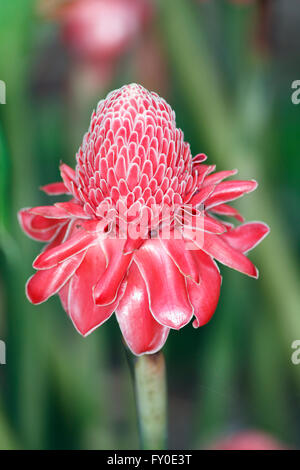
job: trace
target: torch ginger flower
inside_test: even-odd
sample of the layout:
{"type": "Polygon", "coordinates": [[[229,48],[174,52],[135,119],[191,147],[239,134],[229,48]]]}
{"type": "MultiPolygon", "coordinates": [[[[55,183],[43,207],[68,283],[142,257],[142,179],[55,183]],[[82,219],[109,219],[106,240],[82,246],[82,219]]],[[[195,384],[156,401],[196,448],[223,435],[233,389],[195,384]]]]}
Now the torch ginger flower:
{"type": "Polygon", "coordinates": [[[58,292],[64,308],[78,331],[85,336],[103,323],[115,312],[123,335],[133,354],[154,353],[162,348],[171,329],[179,330],[193,319],[193,327],[199,327],[208,322],[216,309],[220,293],[221,277],[215,260],[254,278],[258,277],[257,269],[245,255],[265,237],[269,230],[265,224],[256,222],[242,224],[235,229],[232,224],[220,221],[219,216],[230,216],[242,222],[243,218],[228,202],[254,190],[258,186],[255,181],[223,180],[235,174],[236,170],[213,173],[216,166],[204,164],[205,157],[202,153],[192,158],[189,144],[185,142],[182,131],[176,127],[174,112],[164,99],[136,84],[130,84],[110,93],[105,100],[101,100],[91,119],[90,127],[77,154],[75,171],[63,163],[60,169],[63,182],[50,184],[42,188],[49,195],[69,194],[71,201],[21,210],[19,214],[20,223],[25,232],[34,239],[48,243],[44,251],[34,260],[33,267],[38,271],[29,280],[26,287],[27,296],[33,304],[39,304],[58,292]]]}

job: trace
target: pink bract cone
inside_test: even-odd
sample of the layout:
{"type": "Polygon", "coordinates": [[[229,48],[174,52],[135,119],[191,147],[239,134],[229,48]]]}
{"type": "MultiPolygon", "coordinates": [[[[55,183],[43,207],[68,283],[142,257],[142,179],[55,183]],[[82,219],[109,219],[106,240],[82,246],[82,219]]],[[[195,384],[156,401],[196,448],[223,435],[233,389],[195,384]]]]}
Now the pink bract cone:
{"type": "Polygon", "coordinates": [[[242,222],[243,218],[228,202],[254,190],[258,184],[254,181],[223,180],[235,174],[236,170],[213,173],[215,166],[202,163],[206,157],[202,154],[192,158],[190,147],[184,140],[182,131],[176,127],[175,114],[165,100],[136,84],[130,84],[110,93],[105,100],[101,100],[91,119],[90,127],[76,156],[77,162],[75,170],[62,163],[60,170],[63,182],[51,184],[41,188],[49,195],[69,194],[72,198],[67,202],[21,210],[19,216],[21,226],[30,237],[49,244],[32,264],[37,271],[27,283],[26,292],[30,301],[37,305],[58,292],[65,309],[79,332],[85,336],[103,323],[115,312],[124,338],[134,354],[154,353],[162,348],[171,329],[180,329],[192,320],[195,327],[202,326],[210,320],[218,303],[221,283],[221,277],[215,260],[257,279],[257,270],[245,254],[260,242],[270,230],[260,222],[245,223],[237,227],[219,218],[230,216],[242,222]]]}

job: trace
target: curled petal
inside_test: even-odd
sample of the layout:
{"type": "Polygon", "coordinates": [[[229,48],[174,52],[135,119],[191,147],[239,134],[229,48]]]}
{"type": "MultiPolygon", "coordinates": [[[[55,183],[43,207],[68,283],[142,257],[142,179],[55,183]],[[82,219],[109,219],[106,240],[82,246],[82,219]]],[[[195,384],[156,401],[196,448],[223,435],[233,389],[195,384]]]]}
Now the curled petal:
{"type": "Polygon", "coordinates": [[[19,222],[22,228],[27,235],[32,238],[39,241],[43,242],[47,242],[51,240],[56,233],[62,221],[55,219],[47,219],[41,216],[32,214],[30,209],[21,209],[18,214],[19,222]]]}
{"type": "Polygon", "coordinates": [[[233,180],[235,181],[229,181],[218,184],[215,190],[211,196],[206,200],[205,208],[208,210],[213,207],[217,205],[222,204],[229,201],[234,200],[242,196],[247,193],[254,191],[257,187],[257,182],[253,180],[247,181],[233,180]]]}
{"type": "Polygon", "coordinates": [[[207,254],[200,250],[195,251],[191,251],[197,265],[201,279],[201,283],[197,285],[189,280],[187,280],[188,291],[191,302],[194,308],[194,314],[196,318],[192,325],[196,327],[202,326],[208,322],[214,313],[218,303],[222,278],[217,267],[215,262],[207,254]]]}
{"type": "Polygon", "coordinates": [[[61,176],[66,187],[69,193],[73,193],[72,189],[72,184],[76,186],[77,186],[75,180],[76,176],[75,175],[75,170],[65,164],[61,164],[60,167],[61,176]]]}
{"type": "Polygon", "coordinates": [[[175,239],[177,240],[169,239],[161,239],[160,242],[168,254],[174,262],[180,271],[183,275],[192,279],[195,283],[199,283],[200,279],[198,267],[193,256],[192,255],[191,251],[186,249],[185,242],[183,239],[175,239]]]}
{"type": "Polygon", "coordinates": [[[193,165],[201,163],[205,161],[206,159],[207,161],[207,156],[205,154],[201,153],[196,155],[195,156],[192,161],[193,165]]]}
{"type": "Polygon", "coordinates": [[[56,182],[58,183],[53,183],[40,187],[40,189],[46,193],[46,194],[55,196],[58,195],[67,194],[68,192],[68,190],[63,182],[56,182]]]}
{"type": "Polygon", "coordinates": [[[156,352],[162,348],[167,338],[170,329],[161,325],[155,320],[150,311],[148,296],[145,284],[139,271],[134,261],[130,267],[127,279],[127,283],[125,292],[116,310],[116,315],[121,331],[128,346],[135,355],[139,355],[147,353],[152,354],[156,352]]]}
{"type": "Polygon", "coordinates": [[[41,206],[30,209],[30,213],[34,215],[38,215],[44,217],[44,218],[57,219],[65,219],[70,218],[70,214],[64,209],[54,206],[41,206]]]}
{"type": "Polygon", "coordinates": [[[99,277],[94,289],[94,300],[97,305],[108,305],[115,301],[118,294],[118,291],[130,264],[132,260],[133,252],[125,254],[123,252],[125,241],[117,239],[107,239],[103,241],[102,245],[106,258],[107,267],[103,274],[99,277]]]}
{"type": "Polygon", "coordinates": [[[205,186],[213,184],[215,185],[219,183],[225,179],[236,174],[237,174],[238,170],[236,169],[232,170],[228,170],[217,172],[213,174],[206,177],[203,184],[205,186]]]}
{"type": "Polygon", "coordinates": [[[231,246],[235,249],[244,253],[246,253],[251,250],[256,246],[269,234],[270,228],[266,224],[258,222],[250,222],[228,231],[227,233],[222,235],[223,240],[224,240],[231,246]]]}
{"type": "Polygon", "coordinates": [[[56,203],[55,206],[56,207],[63,210],[70,215],[69,216],[69,217],[86,218],[88,218],[83,208],[83,206],[77,203],[71,202],[66,202],[62,203],[56,203]]]}
{"type": "Polygon", "coordinates": [[[203,246],[199,247],[208,254],[213,257],[218,261],[227,266],[243,273],[251,277],[258,278],[258,271],[251,261],[239,251],[238,251],[228,244],[221,236],[217,236],[209,233],[205,233],[203,241],[203,246]]]}
{"type": "Polygon", "coordinates": [[[174,262],[162,247],[159,240],[147,240],[135,255],[134,259],[146,284],[150,305],[150,309],[153,315],[158,322],[170,328],[179,329],[187,324],[191,319],[193,315],[193,308],[188,297],[185,276],[182,275],[174,262]]]}
{"type": "Polygon", "coordinates": [[[229,205],[224,204],[220,204],[210,209],[210,211],[218,215],[225,216],[223,215],[228,216],[235,217],[238,221],[243,222],[244,222],[244,218],[243,217],[239,212],[238,210],[234,208],[229,205]]]}
{"type": "Polygon", "coordinates": [[[68,240],[59,245],[47,250],[39,255],[34,261],[33,266],[36,269],[48,269],[87,249],[91,245],[96,243],[98,237],[96,232],[88,231],[81,229],[74,235],[68,240]]]}
{"type": "Polygon", "coordinates": [[[216,184],[210,184],[212,185],[208,185],[202,188],[190,199],[189,203],[195,207],[201,204],[206,201],[206,200],[213,192],[216,186],[214,185],[216,184]]]}
{"type": "Polygon", "coordinates": [[[46,270],[39,271],[32,276],[27,283],[26,288],[26,293],[29,300],[34,304],[38,304],[44,302],[50,297],[58,292],[74,273],[80,265],[84,257],[84,253],[81,253],[54,267],[46,270]]]}
{"type": "Polygon", "coordinates": [[[88,335],[96,328],[105,322],[112,314],[117,306],[117,301],[108,306],[102,307],[96,306],[93,299],[93,287],[101,274],[105,269],[106,259],[99,244],[88,249],[84,259],[79,268],[73,276],[70,282],[68,297],[68,306],[67,311],[76,329],[84,336],[88,335]]]}

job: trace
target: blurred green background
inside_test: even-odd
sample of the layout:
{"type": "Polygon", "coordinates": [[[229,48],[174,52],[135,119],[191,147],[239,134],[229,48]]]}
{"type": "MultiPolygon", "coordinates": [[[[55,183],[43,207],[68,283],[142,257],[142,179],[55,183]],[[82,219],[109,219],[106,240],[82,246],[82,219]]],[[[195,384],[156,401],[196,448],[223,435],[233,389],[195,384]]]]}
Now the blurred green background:
{"type": "Polygon", "coordinates": [[[35,308],[25,299],[24,284],[33,271],[31,263],[42,247],[24,235],[18,225],[16,215],[19,208],[52,203],[37,187],[59,179],[58,165],[61,160],[74,167],[74,156],[89,123],[89,117],[98,100],[111,90],[130,82],[137,82],[164,96],[176,111],[178,126],[182,128],[194,154],[206,152],[209,163],[216,163],[219,170],[238,168],[240,178],[256,178],[260,184],[258,190],[237,204],[248,220],[263,220],[271,226],[271,234],[251,255],[261,272],[258,282],[222,266],[223,283],[220,302],[215,315],[207,326],[195,331],[191,325],[171,334],[164,349],[168,368],[170,448],[205,448],[221,437],[247,429],[257,429],[272,435],[289,447],[300,448],[300,367],[291,363],[292,342],[300,337],[299,239],[300,171],[300,107],[291,103],[292,82],[300,78],[300,3],[296,0],[263,0],[248,2],[177,0],[149,1],[153,9],[151,17],[122,50],[111,59],[88,60],[70,49],[62,36],[62,20],[51,13],[60,1],[0,0],[0,79],[6,83],[6,104],[0,104],[0,338],[6,342],[7,365],[0,365],[0,449],[133,449],[138,447],[133,391],[117,323],[113,318],[86,339],[82,339],[71,325],[57,297],[35,308]]]}

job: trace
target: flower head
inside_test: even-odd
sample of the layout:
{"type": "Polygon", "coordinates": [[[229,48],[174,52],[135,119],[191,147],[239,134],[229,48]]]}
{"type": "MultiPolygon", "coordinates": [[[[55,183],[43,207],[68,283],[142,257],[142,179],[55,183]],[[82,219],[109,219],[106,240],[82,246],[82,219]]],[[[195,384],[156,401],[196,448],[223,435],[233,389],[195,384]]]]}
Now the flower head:
{"type": "Polygon", "coordinates": [[[27,283],[26,292],[30,301],[37,305],[58,292],[65,309],[79,332],[85,336],[102,324],[115,312],[123,335],[130,349],[136,354],[153,353],[164,345],[170,329],[180,329],[192,320],[195,327],[201,326],[209,321],[217,306],[221,283],[221,277],[215,260],[255,278],[258,276],[257,269],[245,255],[265,237],[269,230],[265,223],[246,223],[237,227],[219,218],[230,216],[242,222],[243,218],[228,202],[254,190],[258,184],[254,181],[223,180],[235,174],[236,170],[213,173],[216,166],[204,164],[206,158],[202,153],[192,158],[189,145],[185,142],[182,131],[176,127],[175,114],[165,100],[136,84],[131,84],[109,94],[105,100],[100,101],[91,119],[90,127],[76,156],[77,162],[75,171],[65,164],[61,165],[62,182],[45,186],[43,190],[50,195],[69,194],[72,198],[67,202],[21,210],[19,216],[21,225],[28,235],[48,244],[32,265],[38,270],[27,283]]]}

